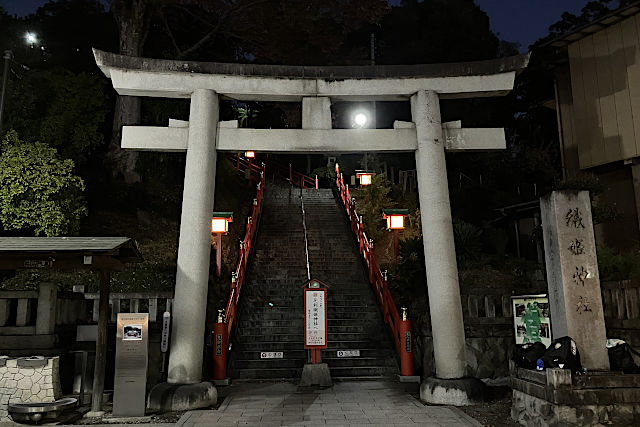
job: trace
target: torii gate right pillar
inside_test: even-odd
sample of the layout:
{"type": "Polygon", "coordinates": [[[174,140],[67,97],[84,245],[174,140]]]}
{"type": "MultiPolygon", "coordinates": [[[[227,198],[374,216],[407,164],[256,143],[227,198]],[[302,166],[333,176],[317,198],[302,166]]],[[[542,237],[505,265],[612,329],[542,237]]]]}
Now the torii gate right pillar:
{"type": "Polygon", "coordinates": [[[436,377],[427,378],[421,385],[421,399],[431,403],[461,406],[475,403],[483,397],[483,384],[477,379],[463,379],[466,367],[465,338],[450,204],[445,159],[445,147],[443,135],[438,94],[433,91],[421,90],[411,97],[411,111],[417,134],[416,166],[427,281],[436,373],[436,377]]]}

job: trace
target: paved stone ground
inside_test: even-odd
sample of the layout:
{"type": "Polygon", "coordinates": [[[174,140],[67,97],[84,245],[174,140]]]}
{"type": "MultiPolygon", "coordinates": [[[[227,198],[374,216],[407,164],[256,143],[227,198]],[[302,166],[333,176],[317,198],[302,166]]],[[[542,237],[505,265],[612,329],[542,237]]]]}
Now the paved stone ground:
{"type": "Polygon", "coordinates": [[[233,385],[229,388],[227,396],[218,410],[207,410],[189,411],[178,421],[177,426],[191,427],[248,425],[253,426],[318,426],[322,425],[339,426],[372,425],[399,426],[437,426],[444,427],[482,425],[456,408],[441,406],[426,406],[405,390],[405,385],[389,382],[367,381],[365,382],[338,382],[331,388],[320,390],[302,389],[291,383],[242,383],[233,385]]]}

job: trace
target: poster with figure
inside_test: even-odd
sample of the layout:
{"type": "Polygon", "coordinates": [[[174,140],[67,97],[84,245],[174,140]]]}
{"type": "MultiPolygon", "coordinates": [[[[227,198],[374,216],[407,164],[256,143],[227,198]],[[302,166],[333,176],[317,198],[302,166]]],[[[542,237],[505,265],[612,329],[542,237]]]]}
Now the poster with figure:
{"type": "Polygon", "coordinates": [[[551,334],[549,307],[548,299],[546,295],[526,295],[512,297],[512,302],[514,321],[514,325],[516,344],[522,344],[540,342],[548,347],[552,341],[551,334]]]}

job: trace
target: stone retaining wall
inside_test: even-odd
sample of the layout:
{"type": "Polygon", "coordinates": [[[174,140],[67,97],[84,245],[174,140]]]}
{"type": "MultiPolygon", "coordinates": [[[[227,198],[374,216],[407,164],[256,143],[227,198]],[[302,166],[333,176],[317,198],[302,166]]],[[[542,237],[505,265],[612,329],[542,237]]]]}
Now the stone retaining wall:
{"type": "Polygon", "coordinates": [[[10,358],[6,356],[0,356],[0,422],[9,421],[7,408],[9,403],[31,403],[51,402],[61,398],[61,389],[59,379],[59,357],[43,358],[10,358]]]}

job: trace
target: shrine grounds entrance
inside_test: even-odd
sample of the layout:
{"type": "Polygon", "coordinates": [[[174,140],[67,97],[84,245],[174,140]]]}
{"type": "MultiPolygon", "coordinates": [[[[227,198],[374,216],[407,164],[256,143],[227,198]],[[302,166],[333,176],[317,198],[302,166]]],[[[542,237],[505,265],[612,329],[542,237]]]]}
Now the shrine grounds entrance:
{"type": "Polygon", "coordinates": [[[463,379],[466,365],[465,342],[446,170],[445,151],[505,149],[504,129],[463,129],[461,122],[441,123],[440,99],[501,96],[512,90],[516,74],[527,66],[528,55],[469,63],[404,66],[322,67],[263,66],[250,64],[225,64],[159,60],[129,57],[94,50],[97,63],[120,95],[191,99],[189,123],[171,121],[168,127],[124,126],[122,136],[122,148],[142,150],[187,152],[168,376],[168,386],[162,388],[161,407],[175,410],[206,406],[215,401],[216,391],[212,384],[202,382],[202,354],[210,253],[210,224],[215,188],[216,162],[218,152],[341,153],[374,152],[411,152],[415,154],[435,359],[437,377],[428,378],[423,382],[421,397],[431,403],[467,404],[472,384],[463,379]],[[236,122],[219,122],[219,97],[248,101],[285,101],[302,103],[302,129],[239,129],[236,122]],[[332,129],[331,102],[410,100],[412,122],[396,122],[393,129],[332,129]]]}

